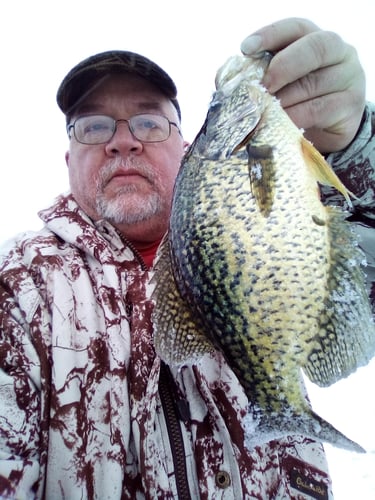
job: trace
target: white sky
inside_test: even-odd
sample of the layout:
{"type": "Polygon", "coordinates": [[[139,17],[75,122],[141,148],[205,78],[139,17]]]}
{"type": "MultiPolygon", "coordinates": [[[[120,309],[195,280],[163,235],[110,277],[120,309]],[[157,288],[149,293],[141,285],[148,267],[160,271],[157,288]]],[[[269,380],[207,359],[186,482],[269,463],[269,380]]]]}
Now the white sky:
{"type": "MultiPolygon", "coordinates": [[[[215,72],[228,56],[237,53],[243,38],[260,27],[286,17],[307,17],[323,28],[337,32],[348,42],[356,47],[367,75],[367,95],[369,100],[375,100],[374,32],[375,0],[360,0],[345,3],[341,0],[317,0],[310,2],[291,0],[259,2],[248,0],[189,0],[183,3],[176,0],[120,0],[66,0],[62,2],[47,0],[14,0],[0,5],[1,105],[2,170],[0,188],[0,210],[2,217],[0,228],[0,242],[25,229],[37,229],[40,225],[35,213],[50,203],[56,195],[69,188],[64,156],[68,144],[63,116],[56,105],[55,96],[59,83],[72,66],[87,56],[109,49],[125,49],[142,53],[161,65],[176,81],[183,118],[183,129],[187,139],[192,140],[202,124],[213,89],[215,72]]],[[[375,367],[375,362],[331,388],[322,390],[311,389],[314,407],[319,413],[370,451],[365,457],[327,447],[336,493],[336,500],[359,498],[363,500],[375,498],[375,404],[373,394],[375,367]]]]}

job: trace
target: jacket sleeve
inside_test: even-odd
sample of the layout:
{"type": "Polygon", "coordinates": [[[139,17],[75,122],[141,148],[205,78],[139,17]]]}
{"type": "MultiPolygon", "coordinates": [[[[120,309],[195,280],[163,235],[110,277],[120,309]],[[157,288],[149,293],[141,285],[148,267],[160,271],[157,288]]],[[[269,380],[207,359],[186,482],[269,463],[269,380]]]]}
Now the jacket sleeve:
{"type": "Polygon", "coordinates": [[[37,308],[37,288],[25,268],[20,267],[11,269],[2,269],[0,277],[0,498],[34,498],[39,483],[41,458],[39,451],[41,447],[41,431],[40,427],[41,405],[40,391],[41,381],[41,366],[37,347],[30,339],[32,324],[26,312],[37,308]]]}
{"type": "MultiPolygon", "coordinates": [[[[356,197],[353,201],[353,206],[349,220],[355,224],[355,229],[358,235],[359,244],[366,256],[367,264],[365,271],[367,278],[367,286],[373,311],[375,315],[375,103],[367,103],[360,129],[351,144],[343,151],[329,155],[327,159],[344,184],[356,197]]],[[[345,206],[346,205],[340,193],[331,188],[323,187],[323,199],[328,204],[345,206]]]]}

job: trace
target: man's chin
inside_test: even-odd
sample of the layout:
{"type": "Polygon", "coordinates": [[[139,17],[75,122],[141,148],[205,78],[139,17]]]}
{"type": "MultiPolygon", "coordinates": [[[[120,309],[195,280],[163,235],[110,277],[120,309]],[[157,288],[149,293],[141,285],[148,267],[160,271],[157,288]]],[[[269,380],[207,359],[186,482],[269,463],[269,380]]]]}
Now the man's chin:
{"type": "Polygon", "coordinates": [[[138,196],[134,196],[135,193],[120,196],[113,200],[108,201],[104,199],[98,200],[97,207],[97,211],[100,216],[114,224],[128,225],[137,223],[149,219],[158,213],[160,206],[158,198],[155,196],[150,197],[138,196]]]}

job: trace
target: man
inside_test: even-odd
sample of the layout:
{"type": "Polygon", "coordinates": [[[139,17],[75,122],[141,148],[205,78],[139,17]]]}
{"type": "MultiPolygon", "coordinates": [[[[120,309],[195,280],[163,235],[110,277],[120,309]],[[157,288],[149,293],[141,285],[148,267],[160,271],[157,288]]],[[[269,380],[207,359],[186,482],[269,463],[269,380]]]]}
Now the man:
{"type": "MultiPolygon", "coordinates": [[[[173,184],[186,144],[181,135],[180,110],[173,81],[161,68],[138,54],[118,51],[95,55],[77,65],[64,79],[56,96],[60,107],[66,116],[70,147],[66,157],[72,194],[58,198],[54,206],[40,213],[46,225],[40,233],[24,235],[4,249],[1,263],[0,368],[0,495],[7,498],[283,498],[330,498],[331,488],[322,445],[297,435],[261,446],[250,452],[244,447],[241,421],[247,402],[241,386],[219,352],[207,356],[202,365],[172,371],[161,364],[153,349],[148,274],[157,247],[167,228],[173,184]]],[[[245,53],[267,49],[277,52],[266,76],[266,85],[279,96],[292,117],[323,152],[348,149],[331,157],[342,169],[350,158],[351,165],[365,164],[359,182],[353,178],[348,187],[358,195],[358,212],[369,218],[375,203],[368,197],[374,183],[373,143],[369,107],[364,111],[364,77],[354,50],[336,36],[320,30],[307,20],[286,20],[263,29],[242,44],[245,53]]]]}

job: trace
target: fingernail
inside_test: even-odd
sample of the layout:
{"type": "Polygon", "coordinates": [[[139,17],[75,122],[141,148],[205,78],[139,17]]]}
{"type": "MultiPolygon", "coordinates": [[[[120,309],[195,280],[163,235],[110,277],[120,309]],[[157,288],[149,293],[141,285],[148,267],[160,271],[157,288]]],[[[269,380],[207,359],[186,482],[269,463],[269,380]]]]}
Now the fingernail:
{"type": "Polygon", "coordinates": [[[243,40],[243,41],[241,45],[241,51],[246,55],[250,55],[260,51],[262,47],[262,40],[261,36],[257,35],[252,35],[243,40]]]}

